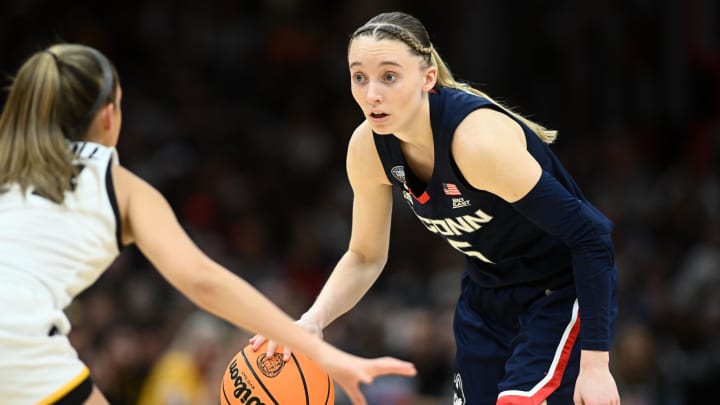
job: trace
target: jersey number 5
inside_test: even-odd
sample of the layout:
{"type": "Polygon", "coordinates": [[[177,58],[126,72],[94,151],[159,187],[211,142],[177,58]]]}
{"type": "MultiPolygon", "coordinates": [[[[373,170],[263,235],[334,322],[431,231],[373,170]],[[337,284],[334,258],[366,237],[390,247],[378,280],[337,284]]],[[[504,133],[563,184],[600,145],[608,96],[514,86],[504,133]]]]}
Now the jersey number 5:
{"type": "Polygon", "coordinates": [[[468,256],[477,258],[486,263],[496,264],[490,260],[481,253],[477,251],[471,250],[466,250],[472,247],[469,242],[462,241],[458,241],[451,239],[446,239],[451,246],[457,250],[468,256]]]}

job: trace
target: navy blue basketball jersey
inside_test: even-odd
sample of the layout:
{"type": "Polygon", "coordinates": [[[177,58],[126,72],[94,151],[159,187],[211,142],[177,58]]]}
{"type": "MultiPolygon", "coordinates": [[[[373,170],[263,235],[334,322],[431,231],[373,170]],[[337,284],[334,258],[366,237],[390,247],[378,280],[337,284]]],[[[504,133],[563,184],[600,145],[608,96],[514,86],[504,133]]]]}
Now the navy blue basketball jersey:
{"type": "MultiPolygon", "coordinates": [[[[555,278],[563,278],[569,280],[573,277],[571,251],[563,241],[545,232],[516,211],[512,205],[494,194],[473,188],[463,177],[455,165],[451,152],[451,144],[456,128],[467,115],[478,108],[493,108],[502,112],[500,108],[484,98],[464,91],[438,86],[429,96],[431,122],[434,141],[434,169],[427,185],[413,174],[404,157],[397,138],[391,135],[374,134],[375,144],[386,173],[392,184],[400,187],[404,199],[418,218],[429,231],[442,237],[453,247],[465,255],[468,274],[482,287],[500,287],[555,278]]],[[[517,119],[525,134],[528,150],[546,172],[551,173],[572,195],[584,201],[581,191],[552,151],[536,134],[517,119]]]]}

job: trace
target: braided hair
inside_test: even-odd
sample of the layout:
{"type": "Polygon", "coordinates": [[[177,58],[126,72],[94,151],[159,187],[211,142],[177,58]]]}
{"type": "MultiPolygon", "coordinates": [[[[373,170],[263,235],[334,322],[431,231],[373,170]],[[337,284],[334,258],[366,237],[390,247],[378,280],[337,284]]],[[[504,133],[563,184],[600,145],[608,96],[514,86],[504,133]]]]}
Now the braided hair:
{"type": "Polygon", "coordinates": [[[546,143],[551,143],[557,138],[557,131],[548,129],[541,125],[526,118],[509,108],[494,100],[485,93],[466,83],[456,80],[447,65],[443,60],[431,42],[428,32],[422,23],[414,17],[402,12],[386,12],[372,18],[363,25],[354,31],[349,40],[350,45],[355,38],[368,36],[380,40],[396,40],[405,43],[413,54],[420,56],[427,67],[433,66],[438,68],[438,77],[437,84],[441,86],[461,90],[472,93],[487,99],[513,117],[526,125],[541,139],[546,143]]]}

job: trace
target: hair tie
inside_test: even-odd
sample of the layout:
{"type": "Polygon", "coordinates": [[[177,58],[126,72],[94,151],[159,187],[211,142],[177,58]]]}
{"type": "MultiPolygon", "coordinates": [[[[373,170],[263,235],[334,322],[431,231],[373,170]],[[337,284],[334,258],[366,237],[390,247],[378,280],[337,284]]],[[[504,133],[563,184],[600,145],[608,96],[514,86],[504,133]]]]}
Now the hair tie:
{"type": "Polygon", "coordinates": [[[56,64],[59,64],[60,62],[58,56],[49,49],[45,49],[44,52],[46,52],[50,54],[53,58],[56,64]]]}

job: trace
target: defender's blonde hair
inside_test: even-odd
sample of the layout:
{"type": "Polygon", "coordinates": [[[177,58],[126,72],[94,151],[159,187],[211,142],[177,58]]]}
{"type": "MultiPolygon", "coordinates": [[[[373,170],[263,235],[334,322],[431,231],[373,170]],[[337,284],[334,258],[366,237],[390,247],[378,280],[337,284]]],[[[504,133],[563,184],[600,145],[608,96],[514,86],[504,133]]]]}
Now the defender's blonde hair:
{"type": "Polygon", "coordinates": [[[51,47],[33,54],[19,69],[9,88],[9,94],[0,119],[0,192],[6,191],[12,183],[19,184],[23,191],[30,188],[37,194],[61,204],[64,199],[64,193],[72,188],[72,179],[77,173],[68,141],[83,141],[96,114],[102,106],[115,101],[118,84],[117,73],[106,57],[93,48],[76,44],[57,44],[51,47]]]}
{"type": "Polygon", "coordinates": [[[431,43],[427,30],[419,20],[412,16],[401,12],[390,12],[377,15],[355,31],[350,38],[350,42],[360,36],[369,36],[379,40],[386,39],[392,39],[401,41],[407,45],[413,53],[422,57],[428,65],[437,67],[438,71],[437,85],[457,89],[472,93],[485,98],[516,119],[528,126],[540,139],[549,144],[557,138],[557,131],[548,129],[543,126],[524,117],[498,102],[494,100],[485,93],[465,83],[456,80],[448,67],[431,43]]]}

